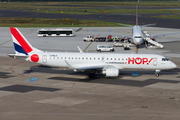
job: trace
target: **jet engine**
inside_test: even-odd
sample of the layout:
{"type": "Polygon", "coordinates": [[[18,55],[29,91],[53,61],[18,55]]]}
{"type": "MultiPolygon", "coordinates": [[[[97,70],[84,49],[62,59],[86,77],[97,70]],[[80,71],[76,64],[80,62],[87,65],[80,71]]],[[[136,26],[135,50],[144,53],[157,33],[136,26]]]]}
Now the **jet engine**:
{"type": "Polygon", "coordinates": [[[157,40],[153,37],[149,38],[154,41],[155,41],[157,40]]]}
{"type": "Polygon", "coordinates": [[[107,76],[105,77],[117,77],[119,74],[119,69],[115,68],[109,68],[104,70],[101,72],[105,75],[107,76]]]}
{"type": "Polygon", "coordinates": [[[120,40],[120,42],[123,42],[127,39],[125,37],[121,37],[120,40]]]}

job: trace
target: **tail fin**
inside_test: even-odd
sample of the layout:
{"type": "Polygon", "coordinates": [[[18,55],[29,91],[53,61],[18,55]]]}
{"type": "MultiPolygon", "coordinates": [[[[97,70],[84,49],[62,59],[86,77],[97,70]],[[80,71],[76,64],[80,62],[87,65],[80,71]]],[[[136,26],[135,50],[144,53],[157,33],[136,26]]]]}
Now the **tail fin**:
{"type": "Polygon", "coordinates": [[[138,6],[136,4],[136,26],[138,26],[138,6]]]}
{"type": "Polygon", "coordinates": [[[21,33],[17,28],[11,27],[10,28],[11,33],[14,46],[15,52],[17,54],[23,54],[28,55],[28,53],[35,52],[42,52],[42,51],[35,48],[31,46],[31,45],[21,33]]]}

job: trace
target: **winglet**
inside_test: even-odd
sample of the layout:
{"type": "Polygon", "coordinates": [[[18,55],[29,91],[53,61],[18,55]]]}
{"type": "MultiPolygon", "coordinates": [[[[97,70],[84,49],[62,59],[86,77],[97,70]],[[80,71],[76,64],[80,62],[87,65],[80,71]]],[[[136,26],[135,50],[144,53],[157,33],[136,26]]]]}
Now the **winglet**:
{"type": "Polygon", "coordinates": [[[83,52],[79,46],[77,46],[78,49],[80,53],[84,53],[83,52]]]}

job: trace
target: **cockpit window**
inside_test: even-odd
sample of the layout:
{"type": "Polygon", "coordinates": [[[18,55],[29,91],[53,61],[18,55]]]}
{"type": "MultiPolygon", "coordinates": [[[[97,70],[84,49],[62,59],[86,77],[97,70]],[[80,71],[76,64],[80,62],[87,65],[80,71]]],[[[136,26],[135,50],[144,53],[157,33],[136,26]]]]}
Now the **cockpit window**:
{"type": "Polygon", "coordinates": [[[162,61],[168,61],[170,60],[166,58],[162,58],[162,61]]]}
{"type": "Polygon", "coordinates": [[[135,38],[142,38],[142,36],[135,36],[135,38]]]}

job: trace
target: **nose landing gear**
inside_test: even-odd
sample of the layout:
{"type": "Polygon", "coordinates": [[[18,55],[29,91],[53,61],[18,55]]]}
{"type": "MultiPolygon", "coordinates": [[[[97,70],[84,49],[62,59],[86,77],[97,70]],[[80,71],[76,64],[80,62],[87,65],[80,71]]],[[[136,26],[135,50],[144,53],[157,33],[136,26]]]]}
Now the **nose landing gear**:
{"type": "Polygon", "coordinates": [[[159,74],[161,70],[155,70],[155,76],[158,77],[159,77],[159,74]]]}

